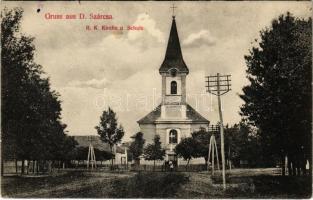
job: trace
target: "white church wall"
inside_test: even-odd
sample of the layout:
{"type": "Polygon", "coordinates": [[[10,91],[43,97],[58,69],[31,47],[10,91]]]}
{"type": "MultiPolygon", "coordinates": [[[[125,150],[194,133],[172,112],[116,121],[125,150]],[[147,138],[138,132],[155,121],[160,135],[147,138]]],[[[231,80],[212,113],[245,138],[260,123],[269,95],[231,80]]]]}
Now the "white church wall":
{"type": "Polygon", "coordinates": [[[156,133],[156,126],[153,124],[143,124],[141,125],[140,126],[140,130],[143,134],[143,136],[145,140],[145,144],[148,144],[153,142],[153,139],[156,133]]]}
{"type": "MultiPolygon", "coordinates": [[[[146,145],[153,142],[154,135],[157,134],[160,136],[160,140],[163,148],[165,148],[167,153],[171,153],[173,149],[174,149],[176,145],[173,145],[169,144],[169,131],[173,129],[177,130],[178,136],[178,144],[183,138],[190,137],[191,137],[191,133],[194,131],[198,131],[201,127],[207,128],[207,124],[193,124],[167,123],[161,124],[163,123],[157,123],[156,125],[150,124],[144,124],[140,125],[141,130],[144,134],[144,138],[146,141],[145,145],[146,145]]],[[[205,164],[205,162],[204,158],[196,158],[190,160],[190,164],[205,164]]],[[[153,165],[153,161],[148,161],[141,158],[140,163],[143,165],[153,165]]],[[[181,165],[186,165],[188,161],[184,161],[182,158],[178,158],[178,164],[181,165]]],[[[157,160],[156,165],[161,165],[165,162],[163,161],[158,161],[157,160]]]]}
{"type": "Polygon", "coordinates": [[[169,132],[172,128],[173,129],[177,130],[178,134],[178,143],[180,142],[181,138],[187,137],[187,135],[190,135],[190,124],[179,124],[175,123],[171,124],[166,123],[168,124],[157,124],[156,127],[156,133],[160,135],[160,141],[162,142],[162,146],[168,148],[169,148],[168,143],[169,145],[169,132]]]}
{"type": "Polygon", "coordinates": [[[170,89],[171,91],[171,83],[172,81],[176,81],[177,85],[177,95],[181,95],[181,77],[179,76],[173,77],[169,76],[171,77],[166,77],[166,95],[170,95],[171,94],[170,89]]]}
{"type": "Polygon", "coordinates": [[[202,123],[204,124],[192,124],[191,127],[191,133],[197,131],[199,131],[201,127],[202,128],[206,128],[204,129],[208,130],[208,124],[202,123]]]}
{"type": "MultiPolygon", "coordinates": [[[[191,159],[189,163],[190,165],[197,164],[205,164],[205,159],[203,158],[193,158],[195,159],[191,159]]],[[[140,160],[140,164],[143,165],[152,165],[154,164],[153,161],[144,160],[144,158],[141,158],[140,160]]],[[[178,158],[178,165],[186,165],[187,163],[187,161],[182,158],[178,158]]],[[[163,165],[166,159],[164,160],[157,160],[155,164],[157,165],[155,166],[158,166],[163,165]]]]}
{"type": "Polygon", "coordinates": [[[184,128],[181,129],[181,140],[183,138],[190,137],[191,136],[191,132],[189,131],[191,131],[190,124],[188,127],[184,128]]]}
{"type": "MultiPolygon", "coordinates": [[[[153,161],[146,160],[143,158],[141,158],[140,163],[142,165],[154,165],[154,161],[152,160],[153,161]]],[[[156,166],[159,166],[164,164],[164,160],[156,160],[155,163],[156,166]]]]}
{"type": "Polygon", "coordinates": [[[165,148],[166,146],[166,129],[164,128],[160,128],[157,124],[156,129],[156,135],[157,133],[160,137],[161,144],[162,148],[165,148]]]}
{"type": "MultiPolygon", "coordinates": [[[[190,165],[195,164],[205,164],[205,159],[203,158],[194,158],[190,160],[189,164],[192,164],[190,165]]],[[[186,165],[188,161],[185,160],[181,158],[179,158],[179,165],[186,165]]]]}
{"type": "Polygon", "coordinates": [[[126,164],[127,162],[127,155],[124,153],[116,153],[115,156],[115,164],[119,165],[122,164],[126,164]]]}
{"type": "Polygon", "coordinates": [[[167,95],[165,98],[165,104],[171,104],[179,102],[181,102],[182,98],[182,96],[180,95],[167,95]]]}
{"type": "Polygon", "coordinates": [[[162,105],[161,108],[162,113],[161,118],[161,119],[172,120],[178,119],[183,120],[187,120],[186,113],[186,105],[175,105],[171,104],[173,105],[162,105]]]}

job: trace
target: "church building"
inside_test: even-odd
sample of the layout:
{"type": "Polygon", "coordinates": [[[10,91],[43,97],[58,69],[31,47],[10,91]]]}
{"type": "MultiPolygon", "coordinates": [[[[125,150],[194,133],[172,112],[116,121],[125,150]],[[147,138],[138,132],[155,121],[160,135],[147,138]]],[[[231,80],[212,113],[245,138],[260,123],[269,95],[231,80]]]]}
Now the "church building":
{"type": "Polygon", "coordinates": [[[199,130],[201,128],[207,129],[210,122],[200,114],[186,102],[186,78],[189,73],[189,70],[183,59],[181,48],[176,25],[175,16],[173,16],[171,28],[164,60],[159,69],[159,72],[162,78],[162,101],[160,105],[144,117],[139,120],[138,123],[146,141],[146,143],[152,143],[154,136],[158,134],[161,140],[163,148],[166,149],[166,154],[165,161],[173,161],[178,164],[183,163],[182,159],[177,159],[174,150],[175,146],[179,143],[182,138],[190,137],[192,132],[199,130]]]}

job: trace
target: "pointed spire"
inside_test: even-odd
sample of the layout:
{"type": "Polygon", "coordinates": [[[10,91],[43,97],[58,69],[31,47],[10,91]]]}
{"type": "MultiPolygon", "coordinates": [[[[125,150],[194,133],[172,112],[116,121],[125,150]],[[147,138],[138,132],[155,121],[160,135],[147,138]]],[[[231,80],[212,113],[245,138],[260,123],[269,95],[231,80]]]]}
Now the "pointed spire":
{"type": "Polygon", "coordinates": [[[177,29],[174,15],[173,17],[172,24],[169,38],[166,52],[165,59],[174,59],[178,58],[180,59],[182,58],[182,54],[181,50],[180,43],[177,31],[177,29]]]}
{"type": "Polygon", "coordinates": [[[173,16],[171,29],[166,52],[164,61],[163,62],[159,70],[160,73],[164,72],[168,72],[169,69],[173,68],[177,68],[180,72],[184,72],[188,74],[189,71],[183,59],[180,43],[179,39],[176,25],[175,16],[173,16]]]}

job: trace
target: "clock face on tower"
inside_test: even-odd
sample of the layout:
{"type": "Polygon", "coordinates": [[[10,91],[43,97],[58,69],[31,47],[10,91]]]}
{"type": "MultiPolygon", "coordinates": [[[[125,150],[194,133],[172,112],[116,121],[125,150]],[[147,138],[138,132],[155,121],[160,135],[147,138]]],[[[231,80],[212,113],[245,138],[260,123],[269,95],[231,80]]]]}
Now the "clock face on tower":
{"type": "Polygon", "coordinates": [[[170,71],[171,76],[174,77],[176,76],[177,72],[178,71],[174,68],[173,67],[170,71]]]}

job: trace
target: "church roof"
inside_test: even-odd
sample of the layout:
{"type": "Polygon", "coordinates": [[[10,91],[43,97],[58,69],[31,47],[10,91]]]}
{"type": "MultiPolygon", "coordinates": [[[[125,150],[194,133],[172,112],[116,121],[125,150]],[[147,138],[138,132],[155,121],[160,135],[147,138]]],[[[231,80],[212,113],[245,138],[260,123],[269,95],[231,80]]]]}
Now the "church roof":
{"type": "MultiPolygon", "coordinates": [[[[140,124],[151,124],[155,123],[155,122],[161,115],[161,105],[159,105],[152,111],[144,117],[137,122],[140,124]]],[[[188,113],[186,113],[188,120],[190,120],[193,122],[199,122],[208,123],[210,122],[206,119],[199,113],[193,108],[188,104],[185,105],[187,106],[186,111],[188,113]]]]}
{"type": "MultiPolygon", "coordinates": [[[[90,138],[93,146],[93,147],[97,149],[106,151],[111,152],[110,147],[108,143],[103,143],[105,142],[101,141],[100,137],[95,135],[82,135],[80,136],[73,136],[76,141],[77,141],[78,145],[78,147],[89,147],[90,142],[90,138]]],[[[125,150],[125,146],[128,150],[129,146],[129,144],[127,143],[123,143],[119,146],[116,146],[116,151],[117,153],[121,153],[123,154],[125,150]]]]}
{"type": "Polygon", "coordinates": [[[180,43],[177,30],[175,19],[174,15],[173,17],[172,24],[169,38],[166,52],[164,60],[159,70],[160,73],[164,72],[168,72],[168,70],[172,68],[176,68],[181,72],[189,73],[189,70],[186,65],[183,59],[180,43]]]}
{"type": "Polygon", "coordinates": [[[101,141],[100,137],[95,135],[84,135],[80,136],[73,136],[74,138],[77,142],[79,147],[89,147],[90,142],[90,138],[92,141],[93,147],[100,150],[109,151],[110,153],[110,148],[108,144],[101,141]]]}
{"type": "Polygon", "coordinates": [[[152,111],[144,117],[142,118],[138,121],[136,121],[140,124],[145,124],[154,123],[161,115],[161,104],[158,106],[152,111]]]}

